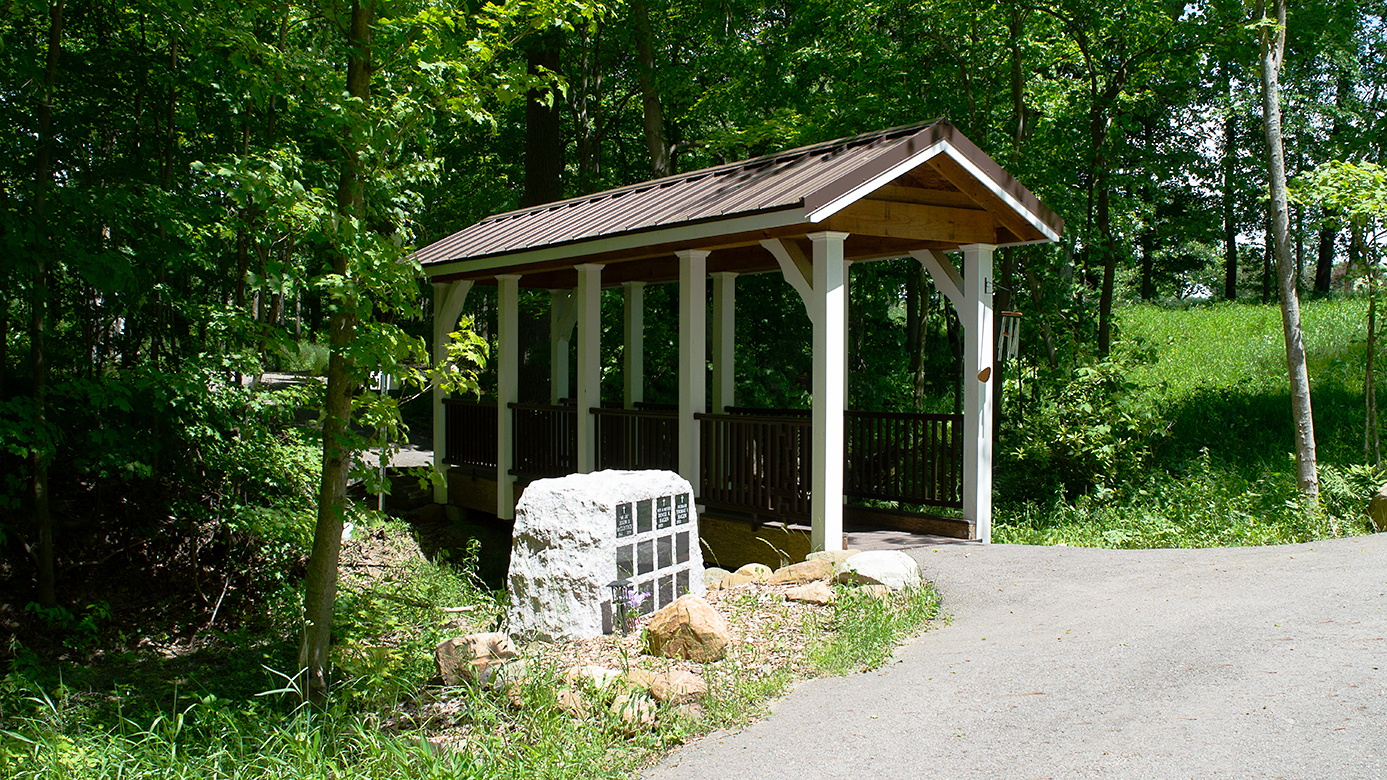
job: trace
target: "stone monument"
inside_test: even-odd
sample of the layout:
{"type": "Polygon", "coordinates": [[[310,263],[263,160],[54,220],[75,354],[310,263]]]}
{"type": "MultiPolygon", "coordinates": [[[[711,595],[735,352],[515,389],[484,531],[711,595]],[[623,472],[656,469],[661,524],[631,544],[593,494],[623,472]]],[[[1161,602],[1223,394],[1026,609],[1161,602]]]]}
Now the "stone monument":
{"type": "Polygon", "coordinates": [[[648,614],[687,594],[704,595],[705,587],[697,517],[690,483],[670,471],[607,471],[534,481],[527,486],[517,507],[508,583],[511,597],[507,628],[512,634],[551,641],[562,638],[590,638],[617,630],[622,606],[629,606],[634,613],[648,614]]]}

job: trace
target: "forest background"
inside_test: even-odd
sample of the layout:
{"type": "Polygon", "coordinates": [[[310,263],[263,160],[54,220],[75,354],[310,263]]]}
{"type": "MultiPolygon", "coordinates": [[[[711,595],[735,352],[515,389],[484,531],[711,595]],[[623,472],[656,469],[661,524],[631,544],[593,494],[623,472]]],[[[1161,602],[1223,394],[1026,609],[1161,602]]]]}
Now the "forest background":
{"type": "MultiPolygon", "coordinates": [[[[1289,239],[1305,314],[1325,511],[1309,517],[1298,503],[1285,366],[1277,331],[1255,9],[1245,3],[759,0],[465,3],[0,0],[0,603],[0,661],[39,674],[51,661],[139,644],[131,625],[186,635],[217,622],[223,631],[271,612],[302,616],[302,581],[321,501],[324,449],[366,447],[374,432],[427,431],[427,399],[407,401],[431,377],[425,344],[430,292],[408,253],[490,214],[848,135],[944,116],[1067,220],[1060,243],[999,252],[997,307],[1023,313],[1021,358],[1005,370],[998,427],[997,539],[1117,546],[1265,543],[1355,533],[1379,473],[1369,305],[1375,306],[1379,224],[1321,204],[1292,204],[1289,239]],[[314,381],[272,390],[255,381],[266,370],[328,375],[335,355],[346,396],[333,397],[314,381]],[[383,367],[417,390],[372,394],[370,373],[383,367]]],[[[1300,2],[1290,9],[1281,83],[1286,167],[1293,177],[1334,161],[1380,163],[1387,36],[1382,2],[1300,2]]],[[[852,268],[849,403],[862,410],[956,410],[961,340],[956,316],[912,261],[885,261],[852,268]]],[[[742,406],[807,405],[809,327],[801,304],[777,275],[739,279],[737,394],[742,406]]],[[[647,289],[647,400],[675,399],[673,287],[647,289]]],[[[547,391],[547,294],[522,297],[522,393],[547,391]]],[[[603,382],[613,399],[620,390],[620,295],[604,297],[603,382]]],[[[478,287],[468,309],[483,340],[494,331],[494,297],[478,287]]],[[[370,522],[366,509],[348,502],[336,521],[370,522]]]]}

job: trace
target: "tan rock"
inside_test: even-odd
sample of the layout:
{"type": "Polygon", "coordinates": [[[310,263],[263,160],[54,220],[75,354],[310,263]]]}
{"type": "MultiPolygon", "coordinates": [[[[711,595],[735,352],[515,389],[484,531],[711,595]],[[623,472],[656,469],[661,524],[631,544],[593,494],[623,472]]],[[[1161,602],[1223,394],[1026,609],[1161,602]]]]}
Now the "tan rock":
{"type": "Polygon", "coordinates": [[[717,589],[731,589],[753,583],[757,581],[756,577],[750,574],[736,573],[730,573],[721,579],[717,589]]]}
{"type": "Polygon", "coordinates": [[[621,678],[621,673],[615,670],[595,665],[579,666],[572,667],[565,672],[563,678],[568,685],[575,686],[586,684],[598,691],[604,690],[621,678]]]}
{"type": "Polygon", "coordinates": [[[734,574],[750,576],[754,581],[763,582],[770,578],[772,571],[769,567],[764,564],[753,562],[745,565],[736,570],[734,574]]]}
{"type": "Polygon", "coordinates": [[[570,688],[561,688],[557,695],[557,707],[566,714],[576,719],[585,719],[588,715],[587,707],[580,693],[570,688]]]}
{"type": "Polygon", "coordinates": [[[701,598],[686,594],[652,615],[646,626],[647,649],[650,654],[706,662],[719,660],[724,656],[731,637],[727,622],[714,608],[701,598]]]}
{"type": "MultiPolygon", "coordinates": [[[[446,685],[453,686],[465,683],[492,685],[502,667],[517,658],[519,654],[508,635],[501,633],[484,633],[452,638],[439,643],[435,649],[435,659],[438,670],[446,685]]],[[[510,680],[516,677],[508,675],[510,680]]]]}
{"type": "Polygon", "coordinates": [[[892,591],[888,586],[880,584],[871,584],[859,586],[859,591],[867,594],[881,600],[889,600],[892,596],[892,591]]]}
{"type": "Polygon", "coordinates": [[[831,604],[834,599],[834,593],[827,583],[823,581],[817,581],[794,588],[785,592],[784,596],[787,601],[803,602],[822,606],[831,604]]]}
{"type": "Polygon", "coordinates": [[[833,551],[823,551],[811,552],[806,556],[806,560],[825,560],[835,565],[860,552],[859,550],[835,550],[833,551]]]}
{"type": "Polygon", "coordinates": [[[676,704],[681,704],[698,700],[707,694],[707,686],[703,678],[686,671],[673,670],[654,677],[650,690],[651,695],[657,702],[676,704]]]}
{"type": "Polygon", "coordinates": [[[610,709],[611,714],[619,718],[628,729],[632,731],[652,726],[655,722],[656,716],[656,708],[654,703],[646,694],[639,692],[627,692],[618,696],[613,702],[610,709]]]}
{"type": "Polygon", "coordinates": [[[656,675],[653,673],[643,669],[635,668],[627,671],[627,683],[632,687],[647,690],[651,688],[656,675]]]}
{"type": "Polygon", "coordinates": [[[835,570],[835,564],[822,559],[810,560],[784,567],[774,572],[768,580],[768,584],[773,585],[802,584],[825,579],[833,575],[835,570]]]}
{"type": "Polygon", "coordinates": [[[1372,527],[1375,532],[1387,532],[1387,485],[1385,485],[1374,494],[1368,505],[1367,512],[1372,527]]]}

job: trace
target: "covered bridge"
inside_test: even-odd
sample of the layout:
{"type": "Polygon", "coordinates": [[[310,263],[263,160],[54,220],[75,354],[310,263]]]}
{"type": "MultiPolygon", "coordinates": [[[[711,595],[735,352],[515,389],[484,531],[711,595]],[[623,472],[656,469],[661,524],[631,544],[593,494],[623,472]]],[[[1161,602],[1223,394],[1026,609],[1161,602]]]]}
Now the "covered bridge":
{"type": "Polygon", "coordinates": [[[933,122],[860,135],[489,217],[416,253],[435,289],[434,356],[441,358],[473,284],[498,286],[497,404],[448,403],[437,389],[434,398],[435,461],[475,503],[478,490],[500,518],[512,518],[518,489],[533,478],[612,468],[670,468],[693,484],[701,512],[808,523],[814,549],[841,549],[845,496],[960,508],[962,521],[940,520],[942,533],[990,541],[993,346],[992,253],[999,246],[1055,241],[1064,222],[944,119],[933,122]],[[850,264],[906,256],[916,258],[955,307],[966,332],[963,417],[847,411],[847,290],[850,264]],[[813,327],[811,411],[739,409],[733,396],[735,278],[740,274],[778,272],[799,292],[813,327]],[[676,409],[643,404],[643,286],[678,281],[679,400],[676,409]],[[553,388],[549,405],[518,404],[518,288],[550,290],[553,388]],[[624,396],[618,408],[600,398],[600,290],[618,286],[625,292],[624,396]],[[569,387],[567,348],[576,340],[576,404],[561,404],[560,389],[569,387]],[[708,278],[712,277],[711,400],[707,392],[708,278]],[[961,273],[945,253],[962,253],[961,273]]]}

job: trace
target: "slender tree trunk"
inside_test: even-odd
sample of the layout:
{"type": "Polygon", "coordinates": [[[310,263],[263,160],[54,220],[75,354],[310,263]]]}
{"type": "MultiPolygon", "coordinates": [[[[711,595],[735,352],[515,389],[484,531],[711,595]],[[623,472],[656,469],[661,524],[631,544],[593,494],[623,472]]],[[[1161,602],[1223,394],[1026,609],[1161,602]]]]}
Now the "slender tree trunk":
{"type": "Polygon", "coordinates": [[[1026,278],[1032,302],[1036,309],[1038,321],[1046,350],[1047,363],[1052,369],[1058,367],[1058,355],[1053,333],[1049,323],[1044,314],[1043,300],[1039,283],[1033,270],[1027,268],[1024,274],[1026,278]]]}
{"type": "MultiPolygon", "coordinates": [[[[1235,216],[1235,207],[1236,197],[1234,180],[1236,155],[1235,136],[1235,120],[1230,109],[1229,114],[1224,118],[1223,129],[1222,172],[1222,202],[1224,237],[1224,254],[1225,274],[1224,299],[1232,301],[1237,299],[1238,254],[1237,249],[1237,228],[1235,216]]],[[[1231,92],[1231,86],[1225,90],[1231,92]]]]}
{"type": "Polygon", "coordinates": [[[645,0],[632,0],[630,7],[633,19],[638,66],[638,82],[642,100],[644,136],[653,172],[656,177],[663,177],[672,174],[672,162],[670,146],[666,138],[663,110],[657,85],[654,78],[655,64],[649,11],[645,0]]]}
{"type": "Polygon", "coordinates": [[[1330,218],[1330,212],[1326,209],[1323,215],[1326,221],[1319,231],[1318,238],[1317,256],[1314,291],[1317,296],[1327,296],[1330,292],[1332,280],[1332,271],[1335,253],[1335,242],[1337,231],[1327,222],[1330,218]]]}
{"type": "MultiPolygon", "coordinates": [[[[1295,436],[1299,490],[1309,502],[1311,511],[1318,511],[1318,484],[1315,443],[1311,399],[1299,309],[1288,242],[1288,212],[1279,95],[1279,74],[1284,55],[1286,8],[1284,0],[1271,0],[1275,26],[1263,26],[1258,30],[1263,96],[1263,113],[1267,145],[1273,239],[1278,262],[1278,277],[1295,436]]],[[[1258,15],[1265,21],[1270,21],[1265,0],[1259,0],[1258,15]]]]}
{"type": "Polygon", "coordinates": [[[1111,344],[1111,325],[1117,258],[1116,246],[1111,232],[1110,215],[1110,197],[1108,187],[1106,170],[1100,173],[1097,209],[1097,216],[1103,262],[1103,277],[1100,297],[1099,314],[1098,353],[1105,357],[1109,355],[1111,344]]]}
{"type": "MultiPolygon", "coordinates": [[[[1365,409],[1365,425],[1364,454],[1365,460],[1381,468],[1381,454],[1375,386],[1375,363],[1376,315],[1378,288],[1376,267],[1374,263],[1366,263],[1369,291],[1369,300],[1364,387],[1365,409]]],[[[1354,224],[1354,241],[1361,241],[1362,226],[1354,224]]]]}
{"type": "Polygon", "coordinates": [[[1261,284],[1261,303],[1265,305],[1271,302],[1273,282],[1273,259],[1276,253],[1275,233],[1272,222],[1273,218],[1272,207],[1269,202],[1265,232],[1265,244],[1263,254],[1263,262],[1261,284]]]}
{"type": "Polygon", "coordinates": [[[53,527],[48,484],[49,457],[46,432],[47,358],[46,354],[47,316],[50,288],[47,199],[52,177],[52,107],[61,50],[64,6],[63,0],[54,0],[51,6],[43,90],[38,110],[39,133],[35,164],[35,191],[33,203],[34,231],[34,260],[30,330],[31,362],[35,424],[42,443],[34,448],[31,458],[32,477],[31,496],[38,539],[35,554],[38,568],[39,604],[50,608],[56,605],[53,527]]]}
{"type": "MultiPolygon", "coordinates": [[[[561,125],[562,96],[553,87],[528,91],[526,105],[526,145],[524,191],[520,205],[525,207],[562,200],[565,142],[561,125]]],[[[558,74],[561,64],[561,52],[563,41],[561,33],[552,30],[534,39],[527,55],[529,74],[538,75],[542,69],[558,74]]]]}
{"type": "MultiPolygon", "coordinates": [[[[344,515],[348,472],[353,454],[345,442],[355,388],[351,379],[352,367],[345,351],[354,343],[356,316],[346,305],[335,307],[328,319],[330,352],[322,435],[323,461],[313,546],[305,577],[305,617],[299,664],[304,673],[303,688],[311,702],[325,703],[328,691],[327,671],[344,515]]],[[[350,48],[347,72],[347,93],[367,105],[370,100],[371,27],[373,22],[374,0],[354,0],[347,40],[350,48]]],[[[344,231],[350,217],[364,218],[364,181],[356,132],[350,126],[344,132],[345,142],[336,205],[344,231]]],[[[336,249],[331,257],[334,273],[347,277],[350,261],[344,250],[336,249]]]]}

